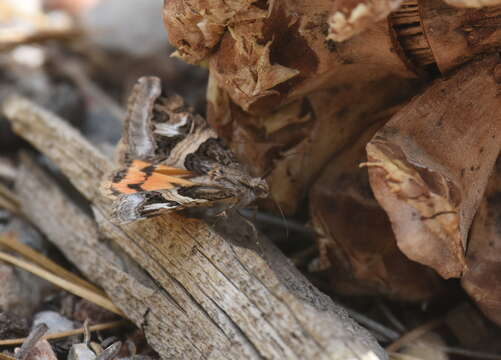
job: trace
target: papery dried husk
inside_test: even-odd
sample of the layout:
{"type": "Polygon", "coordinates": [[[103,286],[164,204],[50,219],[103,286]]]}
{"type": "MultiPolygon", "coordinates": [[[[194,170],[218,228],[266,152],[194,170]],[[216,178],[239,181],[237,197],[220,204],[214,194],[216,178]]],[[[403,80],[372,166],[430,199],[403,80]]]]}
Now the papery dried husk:
{"type": "Polygon", "coordinates": [[[370,182],[376,198],[388,214],[400,249],[411,259],[435,269],[443,278],[459,277],[466,271],[467,267],[464,255],[469,228],[483,195],[489,175],[500,150],[501,122],[501,99],[498,95],[500,89],[494,75],[499,61],[499,56],[493,55],[482,60],[466,65],[449,79],[436,81],[432,86],[397,113],[376,135],[367,146],[370,182]]]}
{"type": "Polygon", "coordinates": [[[490,177],[485,196],[476,215],[471,228],[466,258],[468,269],[461,281],[463,287],[469,295],[478,305],[485,315],[491,320],[501,325],[501,158],[497,158],[495,170],[490,177]]]}
{"type": "MultiPolygon", "coordinates": [[[[190,1],[190,9],[197,9],[193,18],[184,15],[183,21],[177,21],[187,10],[181,2],[171,0],[166,3],[164,17],[171,41],[176,46],[181,57],[190,62],[208,60],[210,73],[228,94],[232,101],[246,111],[255,114],[268,114],[279,106],[293,102],[314,91],[352,83],[377,81],[391,74],[406,77],[416,77],[395,51],[390,29],[386,21],[379,22],[362,35],[341,44],[337,44],[327,39],[328,29],[327,19],[332,7],[331,1],[320,0],[240,2],[239,11],[226,21],[223,30],[219,27],[216,36],[203,36],[198,28],[200,22],[214,23],[208,15],[207,4],[201,1],[190,1]],[[218,38],[218,42],[207,39],[218,38]]],[[[236,6],[225,11],[228,15],[236,6]]]]}
{"type": "Polygon", "coordinates": [[[285,214],[295,213],[298,205],[306,196],[307,190],[327,161],[337,152],[380,118],[380,113],[398,105],[409,98],[419,87],[419,83],[390,75],[378,82],[357,82],[313,93],[299,100],[283,106],[268,115],[254,116],[245,112],[231,100],[227,93],[219,87],[215,78],[211,76],[208,89],[208,119],[211,124],[230,146],[236,155],[246,163],[255,176],[266,176],[273,199],[285,214]]]}
{"type": "Polygon", "coordinates": [[[348,295],[384,295],[394,299],[409,301],[419,301],[428,299],[441,290],[441,282],[439,276],[431,269],[408,259],[398,248],[388,217],[374,197],[369,184],[367,168],[360,168],[359,164],[365,160],[365,146],[367,142],[387,118],[383,118],[365,132],[360,138],[331,160],[310,192],[310,209],[313,226],[317,233],[321,234],[317,240],[320,256],[320,267],[328,270],[329,282],[336,292],[348,295]]]}
{"type": "Polygon", "coordinates": [[[328,19],[329,29],[328,38],[335,41],[344,41],[362,32],[378,21],[382,20],[387,17],[390,13],[398,8],[403,0],[334,0],[333,8],[328,19]]]}

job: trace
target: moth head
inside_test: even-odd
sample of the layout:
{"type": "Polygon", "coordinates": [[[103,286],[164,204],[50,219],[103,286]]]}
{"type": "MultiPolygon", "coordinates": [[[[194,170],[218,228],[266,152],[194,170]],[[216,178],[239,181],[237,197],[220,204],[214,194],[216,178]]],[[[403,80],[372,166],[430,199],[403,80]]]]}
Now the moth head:
{"type": "Polygon", "coordinates": [[[260,178],[252,178],[250,181],[250,186],[253,188],[257,198],[264,198],[268,197],[269,193],[269,187],[265,180],[260,178]]]}

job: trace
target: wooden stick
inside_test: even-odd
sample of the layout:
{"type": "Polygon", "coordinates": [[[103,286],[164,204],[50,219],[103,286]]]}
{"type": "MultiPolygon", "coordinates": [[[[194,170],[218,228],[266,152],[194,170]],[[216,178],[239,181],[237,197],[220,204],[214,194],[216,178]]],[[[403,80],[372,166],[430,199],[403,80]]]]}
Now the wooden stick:
{"type": "Polygon", "coordinates": [[[146,270],[151,278],[132,277],[120,270],[119,263],[96,261],[93,256],[103,259],[103,254],[86,244],[92,243],[102,245],[92,234],[94,223],[68,202],[53,182],[31,165],[26,165],[17,185],[23,211],[66,253],[81,256],[69,256],[90,279],[101,285],[114,301],[122,307],[129,318],[143,328],[150,343],[163,358],[226,358],[257,359],[264,357],[271,359],[303,359],[387,358],[385,354],[369,334],[350,319],[345,311],[312,286],[267,239],[259,236],[257,247],[255,233],[240,216],[221,223],[218,233],[205,223],[175,214],[119,226],[110,222],[110,203],[100,193],[99,188],[103,175],[112,168],[110,162],[65,122],[25,99],[15,96],[9,98],[4,105],[4,112],[11,121],[14,130],[55,162],[79,191],[93,203],[97,221],[103,234],[115,242],[146,270]],[[134,282],[134,292],[128,293],[129,285],[134,282]],[[74,241],[81,242],[77,251],[74,241]]]}

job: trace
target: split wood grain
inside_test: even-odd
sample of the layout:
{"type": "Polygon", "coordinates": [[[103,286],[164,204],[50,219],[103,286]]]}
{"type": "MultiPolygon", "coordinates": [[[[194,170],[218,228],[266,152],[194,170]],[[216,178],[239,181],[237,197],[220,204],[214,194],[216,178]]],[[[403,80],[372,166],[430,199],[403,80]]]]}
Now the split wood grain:
{"type": "Polygon", "coordinates": [[[86,275],[103,287],[114,302],[139,326],[143,328],[152,346],[165,358],[215,359],[230,358],[255,359],[386,359],[386,355],[368,333],[348,317],[347,313],[309,283],[267,239],[256,234],[243,219],[231,217],[217,225],[217,231],[203,222],[173,214],[121,226],[109,222],[111,208],[108,200],[100,195],[99,186],[103,176],[113,165],[76,131],[59,118],[21,97],[12,96],[4,104],[3,111],[11,121],[14,131],[30,142],[56,164],[74,185],[92,204],[97,223],[77,210],[39,170],[33,176],[26,172],[18,184],[23,209],[86,275]],[[114,251],[98,240],[102,236],[112,239],[153,278],[145,283],[131,276],[117,258],[114,251]]]}

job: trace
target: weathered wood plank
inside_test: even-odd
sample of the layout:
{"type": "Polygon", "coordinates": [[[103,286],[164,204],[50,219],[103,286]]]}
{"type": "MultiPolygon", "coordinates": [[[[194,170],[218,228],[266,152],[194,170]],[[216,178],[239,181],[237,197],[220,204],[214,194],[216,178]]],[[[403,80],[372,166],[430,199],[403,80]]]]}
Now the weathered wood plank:
{"type": "MultiPolygon", "coordinates": [[[[137,325],[143,326],[151,343],[164,358],[223,358],[320,359],[387,358],[385,354],[370,335],[351,320],[346,312],[312,286],[264,236],[257,239],[255,233],[243,219],[233,218],[220,222],[215,230],[203,222],[173,214],[125,225],[117,226],[111,223],[109,202],[99,192],[101,178],[111,167],[110,162],[95,149],[76,131],[60,119],[22,98],[14,96],[7,100],[3,109],[17,132],[58,165],[75,187],[93,204],[100,232],[120,245],[154,280],[160,290],[147,287],[148,296],[138,295],[135,302],[138,310],[132,311],[131,318],[137,325]]],[[[107,280],[102,277],[95,279],[127,314],[129,306],[125,307],[126,297],[119,281],[112,285],[104,284],[107,280]]],[[[83,264],[91,254],[73,258],[87,275],[96,271],[83,264]]],[[[50,209],[52,196],[47,195],[37,210],[50,209]]],[[[53,214],[53,222],[58,222],[60,227],[71,219],[53,214]]],[[[55,238],[56,223],[45,231],[55,238]]],[[[30,193],[25,191],[23,205],[27,202],[30,193]]],[[[103,266],[101,261],[93,261],[93,267],[103,266]]],[[[40,201],[32,192],[30,202],[40,201]]],[[[94,223],[89,219],[87,227],[95,229],[94,223]]],[[[37,175],[28,181],[37,181],[41,176],[37,175]]],[[[59,246],[68,248],[61,239],[59,246]]],[[[46,220],[38,219],[40,226],[46,220]]]]}

